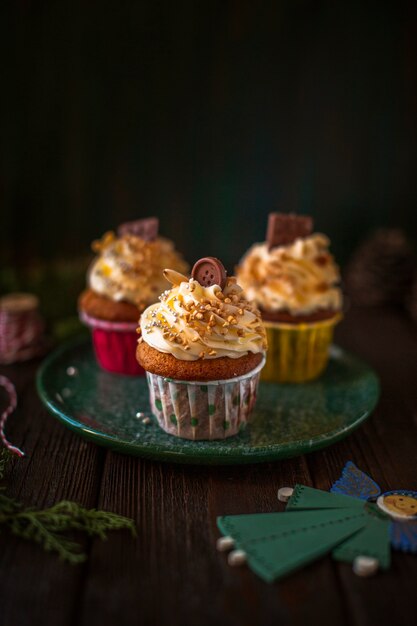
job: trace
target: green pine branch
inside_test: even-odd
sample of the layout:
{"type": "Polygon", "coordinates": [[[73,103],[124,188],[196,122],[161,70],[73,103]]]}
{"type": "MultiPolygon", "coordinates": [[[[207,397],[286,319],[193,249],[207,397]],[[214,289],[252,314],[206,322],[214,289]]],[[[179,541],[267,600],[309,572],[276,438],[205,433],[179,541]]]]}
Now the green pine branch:
{"type": "MultiPolygon", "coordinates": [[[[130,530],[132,536],[136,536],[136,529],[133,520],[113,513],[94,509],[86,509],[74,502],[62,501],[48,508],[41,510],[26,508],[4,494],[4,487],[0,487],[0,530],[5,527],[13,534],[24,539],[36,542],[47,551],[56,552],[61,559],[72,564],[83,562],[86,558],[79,543],[67,537],[65,533],[79,531],[91,537],[96,536],[106,541],[108,531],[124,529],[130,530]]],[[[7,462],[10,455],[3,449],[0,453],[0,480],[4,478],[7,462]]]]}

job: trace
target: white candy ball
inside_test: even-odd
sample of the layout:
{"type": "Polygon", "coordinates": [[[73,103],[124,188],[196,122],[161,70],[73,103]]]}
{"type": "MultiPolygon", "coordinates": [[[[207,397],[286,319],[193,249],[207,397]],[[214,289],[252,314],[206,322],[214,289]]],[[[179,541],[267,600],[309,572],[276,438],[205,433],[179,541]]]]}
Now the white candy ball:
{"type": "Polygon", "coordinates": [[[379,561],[375,558],[367,556],[359,556],[354,559],[353,564],[353,571],[357,576],[364,577],[368,577],[374,575],[378,571],[379,567],[379,561]]]}
{"type": "Polygon", "coordinates": [[[278,500],[282,502],[288,502],[288,501],[291,497],[292,496],[294,491],[293,488],[289,487],[283,487],[278,490],[278,500]]]}
{"type": "Polygon", "coordinates": [[[246,553],[242,550],[233,550],[228,556],[228,564],[233,567],[243,565],[246,561],[246,553]]]}

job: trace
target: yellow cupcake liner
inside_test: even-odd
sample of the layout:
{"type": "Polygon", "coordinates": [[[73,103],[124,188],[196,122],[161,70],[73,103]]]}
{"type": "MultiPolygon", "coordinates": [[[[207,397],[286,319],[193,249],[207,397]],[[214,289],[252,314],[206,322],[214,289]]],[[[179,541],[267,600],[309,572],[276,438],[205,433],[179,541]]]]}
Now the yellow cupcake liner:
{"type": "Polygon", "coordinates": [[[329,348],[333,338],[334,327],[342,317],[340,313],[330,319],[311,323],[291,324],[264,322],[268,343],[268,347],[266,363],[261,373],[261,380],[272,382],[303,382],[314,379],[320,375],[327,365],[329,356],[329,348]]]}

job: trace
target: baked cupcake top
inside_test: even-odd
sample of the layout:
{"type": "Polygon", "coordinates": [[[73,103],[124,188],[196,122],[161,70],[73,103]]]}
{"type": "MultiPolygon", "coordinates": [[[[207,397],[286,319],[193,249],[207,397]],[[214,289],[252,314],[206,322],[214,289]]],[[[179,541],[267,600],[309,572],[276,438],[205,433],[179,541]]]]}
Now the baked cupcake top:
{"type": "Polygon", "coordinates": [[[270,214],[282,218],[280,225],[271,225],[271,216],[268,231],[268,242],[254,244],[242,259],[237,270],[237,279],[244,290],[247,298],[266,312],[275,312],[286,311],[293,315],[311,314],[323,309],[339,312],[342,305],[342,295],[339,287],[340,277],[339,269],[329,251],[329,240],[325,235],[318,233],[309,234],[313,224],[310,219],[290,215],[270,214]],[[290,222],[290,235],[284,228],[290,222]],[[306,219],[310,222],[298,222],[306,219]]]}
{"type": "Polygon", "coordinates": [[[266,349],[266,337],[259,310],[247,301],[235,277],[227,278],[223,267],[217,259],[208,257],[197,262],[193,269],[193,275],[190,279],[172,270],[165,270],[164,275],[174,286],[160,295],[160,302],[148,307],[141,316],[140,329],[143,341],[160,352],[168,353],[180,360],[193,361],[200,359],[214,359],[223,357],[238,358],[251,353],[263,353],[266,349]]]}
{"type": "Polygon", "coordinates": [[[170,266],[181,272],[185,272],[189,269],[187,264],[175,249],[171,241],[157,235],[157,227],[150,232],[148,219],[122,225],[118,231],[118,237],[112,232],[106,233],[100,240],[93,243],[93,250],[99,254],[88,271],[88,286],[95,292],[115,301],[124,301],[135,305],[141,310],[157,300],[158,294],[167,287],[167,282],[163,275],[163,268],[170,266]]]}

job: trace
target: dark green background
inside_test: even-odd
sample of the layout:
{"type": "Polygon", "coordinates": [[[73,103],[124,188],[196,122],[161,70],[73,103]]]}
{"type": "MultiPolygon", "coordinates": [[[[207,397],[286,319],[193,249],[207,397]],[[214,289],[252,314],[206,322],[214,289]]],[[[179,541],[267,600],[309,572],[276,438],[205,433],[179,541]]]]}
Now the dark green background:
{"type": "Polygon", "coordinates": [[[1,5],[2,87],[0,126],[1,262],[9,266],[86,253],[92,239],[126,219],[154,214],[161,218],[161,231],[174,239],[190,261],[207,254],[220,256],[230,269],[250,244],[264,237],[266,215],[270,210],[301,211],[314,214],[317,228],[330,234],[337,257],[343,262],[361,237],[376,225],[402,226],[410,232],[416,231],[417,97],[417,3],[308,1],[114,2],[93,1],[41,2],[22,0],[1,5]]]}

